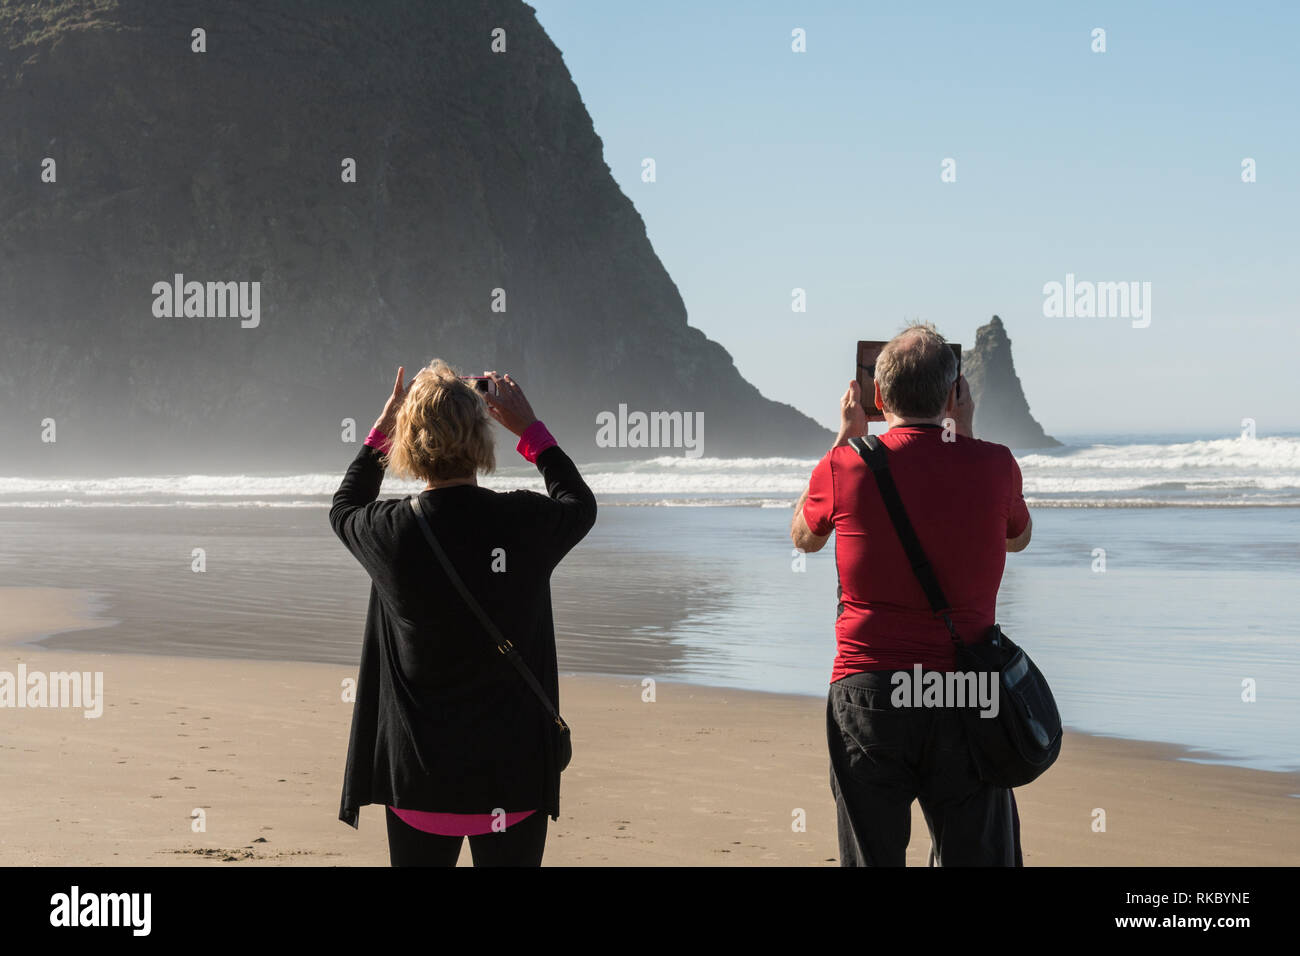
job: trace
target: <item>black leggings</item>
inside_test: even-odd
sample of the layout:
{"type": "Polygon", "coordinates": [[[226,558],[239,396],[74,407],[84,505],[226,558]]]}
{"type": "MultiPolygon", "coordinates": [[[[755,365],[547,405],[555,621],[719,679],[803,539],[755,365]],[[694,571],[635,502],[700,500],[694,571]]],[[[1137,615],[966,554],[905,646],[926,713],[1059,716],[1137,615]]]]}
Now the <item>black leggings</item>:
{"type": "MultiPolygon", "coordinates": [[[[545,811],[537,810],[528,817],[502,831],[470,836],[469,841],[474,867],[503,866],[530,867],[540,866],[544,850],[548,819],[545,811]]],[[[453,867],[457,864],[464,837],[433,834],[422,831],[402,821],[390,808],[385,807],[391,866],[396,867],[420,866],[433,867],[453,867]]]]}

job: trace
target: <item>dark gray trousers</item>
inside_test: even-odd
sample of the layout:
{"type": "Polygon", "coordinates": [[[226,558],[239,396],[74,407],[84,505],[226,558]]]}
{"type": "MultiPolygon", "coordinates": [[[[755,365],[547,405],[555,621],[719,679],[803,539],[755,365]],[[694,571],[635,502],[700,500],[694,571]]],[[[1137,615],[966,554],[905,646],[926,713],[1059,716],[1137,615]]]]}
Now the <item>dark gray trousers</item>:
{"type": "Polygon", "coordinates": [[[836,801],[840,866],[903,866],[910,835],[912,802],[918,799],[930,832],[930,866],[1021,866],[1017,815],[1011,790],[986,785],[978,778],[958,711],[949,708],[895,707],[890,702],[893,672],[882,671],[851,675],[831,684],[826,707],[831,787],[836,801]]]}

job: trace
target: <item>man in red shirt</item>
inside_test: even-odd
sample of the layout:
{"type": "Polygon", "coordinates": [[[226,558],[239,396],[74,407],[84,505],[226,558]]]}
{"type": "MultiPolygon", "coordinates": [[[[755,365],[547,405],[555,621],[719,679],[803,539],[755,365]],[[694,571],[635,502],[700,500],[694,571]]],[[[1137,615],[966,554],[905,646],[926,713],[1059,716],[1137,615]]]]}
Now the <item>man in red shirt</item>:
{"type": "MultiPolygon", "coordinates": [[[[950,707],[918,707],[911,692],[897,693],[902,682],[914,680],[916,664],[924,671],[953,671],[954,655],[946,625],[934,615],[900,543],[871,472],[848,439],[867,435],[867,416],[856,380],[842,398],[838,441],[817,466],[795,510],[791,533],[795,547],[806,552],[820,551],[834,530],[839,584],[836,649],[827,709],[832,791],[836,797],[841,865],[903,865],[910,832],[912,800],[919,799],[931,836],[932,865],[1016,865],[1019,852],[1012,792],[985,784],[977,776],[958,711],[950,707]]],[[[975,439],[970,428],[975,408],[951,350],[932,325],[913,325],[889,342],[876,361],[874,405],[882,411],[889,428],[881,437],[905,510],[952,607],[951,618],[963,641],[978,641],[995,621],[996,599],[1007,552],[1024,550],[1032,531],[1019,468],[1008,447],[975,439]]]]}

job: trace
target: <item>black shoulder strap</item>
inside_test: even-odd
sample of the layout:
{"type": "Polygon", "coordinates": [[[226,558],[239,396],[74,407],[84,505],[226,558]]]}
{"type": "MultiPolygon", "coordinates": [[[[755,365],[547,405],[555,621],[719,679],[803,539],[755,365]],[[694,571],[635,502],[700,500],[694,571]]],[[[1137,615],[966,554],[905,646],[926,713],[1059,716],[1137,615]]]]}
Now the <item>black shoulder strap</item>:
{"type": "Polygon", "coordinates": [[[408,499],[425,537],[448,577],[466,604],[473,612],[496,645],[498,651],[506,657],[525,680],[555,722],[562,728],[565,724],[546,693],[540,685],[512,643],[506,639],[473,596],[455,570],[423,514],[417,494],[408,499]]]}
{"type": "Polygon", "coordinates": [[[849,443],[869,467],[874,477],[903,549],[935,615],[942,615],[954,643],[961,643],[949,614],[951,608],[908,517],[889,468],[886,448],[875,435],[864,438],[851,438],[849,443]]]}

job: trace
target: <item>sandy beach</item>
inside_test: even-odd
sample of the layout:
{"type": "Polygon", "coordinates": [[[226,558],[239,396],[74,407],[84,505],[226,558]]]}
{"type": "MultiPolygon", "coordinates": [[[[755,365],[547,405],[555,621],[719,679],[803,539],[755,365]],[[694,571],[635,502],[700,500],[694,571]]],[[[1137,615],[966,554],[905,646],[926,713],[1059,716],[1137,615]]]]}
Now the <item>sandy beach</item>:
{"type": "MultiPolygon", "coordinates": [[[[103,713],[95,719],[74,708],[0,708],[0,744],[9,772],[0,777],[0,799],[8,809],[0,841],[1,865],[386,865],[388,861],[381,809],[365,807],[356,832],[336,819],[351,708],[342,690],[353,669],[335,665],[48,651],[23,643],[43,634],[95,625],[90,594],[57,589],[4,588],[0,590],[0,670],[103,672],[103,713]],[[205,830],[194,830],[195,810],[202,810],[205,830]]],[[[641,681],[621,678],[562,677],[562,708],[575,730],[575,759],[564,777],[561,819],[551,825],[547,865],[836,865],[835,816],[827,779],[822,699],[658,683],[654,702],[643,702],[641,681]],[[807,824],[803,833],[792,828],[799,810],[807,824]]],[[[1300,775],[1189,763],[1179,747],[1070,733],[1058,764],[1041,780],[1018,792],[1027,865],[1295,865],[1300,856],[1300,775]],[[1096,809],[1105,810],[1105,832],[1093,832],[1096,809]]],[[[919,808],[915,807],[909,865],[924,865],[929,841],[919,808]]]]}

